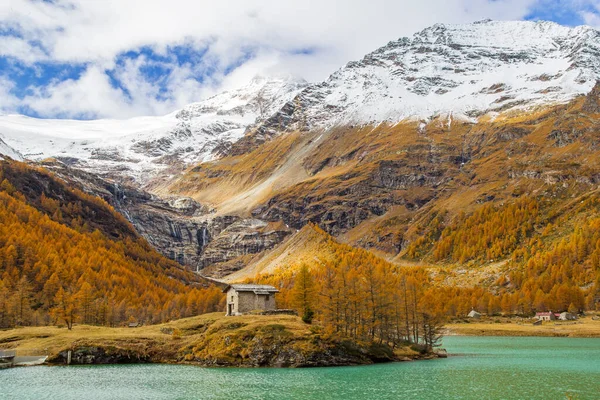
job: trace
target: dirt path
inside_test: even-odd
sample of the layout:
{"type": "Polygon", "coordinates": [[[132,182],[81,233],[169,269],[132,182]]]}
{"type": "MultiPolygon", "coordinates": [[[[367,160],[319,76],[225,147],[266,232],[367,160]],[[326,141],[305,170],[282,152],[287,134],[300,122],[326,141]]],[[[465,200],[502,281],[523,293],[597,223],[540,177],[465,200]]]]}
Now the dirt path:
{"type": "Polygon", "coordinates": [[[218,205],[216,215],[223,215],[239,213],[245,214],[275,191],[290,186],[303,180],[309,178],[302,164],[306,156],[310,154],[329,134],[314,134],[302,136],[301,141],[288,155],[284,163],[276,169],[267,179],[232,197],[218,205]]]}

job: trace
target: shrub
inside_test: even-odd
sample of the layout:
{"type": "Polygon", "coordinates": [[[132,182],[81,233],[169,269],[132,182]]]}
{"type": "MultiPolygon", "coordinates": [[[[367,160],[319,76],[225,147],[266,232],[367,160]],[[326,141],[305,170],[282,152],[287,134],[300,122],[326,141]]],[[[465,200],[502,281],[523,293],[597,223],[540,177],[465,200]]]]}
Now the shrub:
{"type": "Polygon", "coordinates": [[[302,317],[302,321],[308,324],[311,324],[313,320],[314,315],[314,311],[310,309],[306,309],[303,314],[302,317]]]}

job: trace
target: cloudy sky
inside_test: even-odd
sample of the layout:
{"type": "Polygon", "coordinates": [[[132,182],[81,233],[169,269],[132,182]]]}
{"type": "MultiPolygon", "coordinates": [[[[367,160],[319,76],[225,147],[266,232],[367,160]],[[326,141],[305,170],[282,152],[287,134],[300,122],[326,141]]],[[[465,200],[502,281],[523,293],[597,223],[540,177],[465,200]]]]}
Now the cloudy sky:
{"type": "Polygon", "coordinates": [[[350,60],[357,59],[391,40],[410,35],[437,22],[455,23],[468,22],[489,18],[500,20],[510,19],[551,20],[567,25],[587,24],[600,28],[600,0],[259,0],[0,0],[0,113],[17,113],[46,118],[124,118],[140,115],[162,115],[222,90],[240,86],[257,74],[294,74],[311,81],[321,80],[350,60]]]}

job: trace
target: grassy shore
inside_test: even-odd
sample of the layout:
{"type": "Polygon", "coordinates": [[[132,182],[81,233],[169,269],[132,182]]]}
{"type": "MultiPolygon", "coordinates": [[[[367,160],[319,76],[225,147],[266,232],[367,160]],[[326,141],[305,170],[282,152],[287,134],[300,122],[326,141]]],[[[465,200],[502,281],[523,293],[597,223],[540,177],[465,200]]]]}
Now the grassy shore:
{"type": "Polygon", "coordinates": [[[455,322],[446,325],[447,333],[451,335],[484,336],[536,336],[559,337],[591,337],[600,338],[600,320],[593,320],[591,316],[587,316],[574,321],[550,321],[544,322],[540,325],[533,325],[532,320],[523,320],[504,318],[483,318],[480,320],[471,320],[467,322],[455,322]]]}
{"type": "Polygon", "coordinates": [[[49,355],[49,363],[65,364],[70,350],[73,364],[107,364],[137,362],[186,363],[210,366],[267,366],[290,367],[352,365],[398,360],[426,358],[431,356],[409,346],[392,351],[389,347],[354,341],[338,336],[326,334],[320,326],[304,324],[299,317],[287,315],[226,317],[221,313],[212,313],[162,324],[131,328],[121,327],[117,328],[77,325],[70,331],[65,328],[51,327],[26,327],[0,331],[0,349],[15,349],[20,353],[49,355]]]}

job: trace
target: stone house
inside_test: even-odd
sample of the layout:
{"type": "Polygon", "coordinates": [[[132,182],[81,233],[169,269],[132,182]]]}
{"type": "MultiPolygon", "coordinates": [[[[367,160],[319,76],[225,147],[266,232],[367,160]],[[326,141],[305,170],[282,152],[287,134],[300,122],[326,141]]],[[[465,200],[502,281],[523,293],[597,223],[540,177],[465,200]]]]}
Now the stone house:
{"type": "Polygon", "coordinates": [[[246,284],[231,284],[222,291],[226,294],[227,305],[226,316],[236,316],[245,314],[257,310],[261,311],[276,310],[275,294],[279,292],[275,287],[268,285],[246,284]]]}
{"type": "Polygon", "coordinates": [[[535,317],[539,320],[543,321],[547,321],[556,320],[557,318],[556,314],[551,311],[547,312],[537,312],[535,317]]]}

